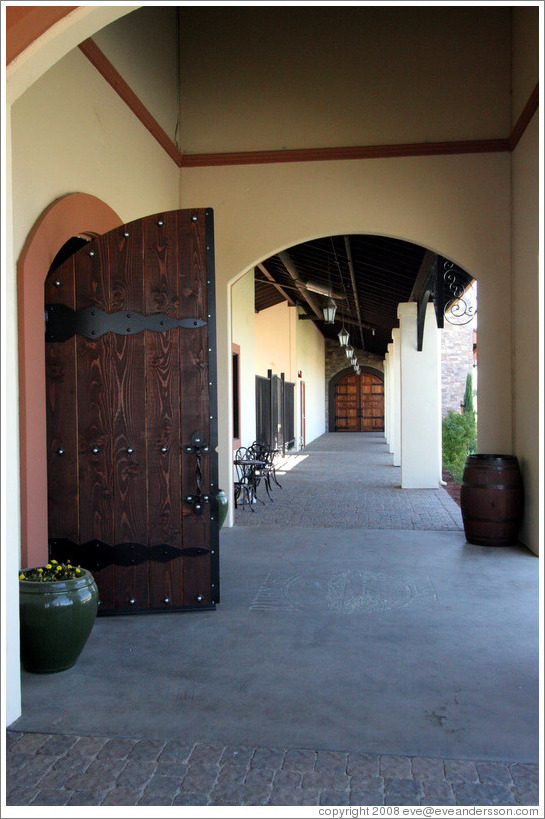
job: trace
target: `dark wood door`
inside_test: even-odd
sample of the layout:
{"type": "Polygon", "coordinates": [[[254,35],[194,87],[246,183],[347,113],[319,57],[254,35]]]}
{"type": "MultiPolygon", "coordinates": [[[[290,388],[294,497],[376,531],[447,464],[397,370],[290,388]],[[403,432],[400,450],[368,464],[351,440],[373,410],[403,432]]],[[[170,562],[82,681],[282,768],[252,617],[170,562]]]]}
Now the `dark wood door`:
{"type": "Polygon", "coordinates": [[[335,431],[359,432],[364,431],[384,431],[384,383],[380,377],[371,373],[364,372],[359,375],[352,373],[343,377],[335,386],[335,431]]]}
{"type": "Polygon", "coordinates": [[[185,210],[154,215],[125,225],[92,241],[50,274],[45,283],[49,541],[50,557],[70,561],[92,570],[100,590],[100,613],[124,613],[213,607],[219,600],[219,567],[217,507],[217,439],[215,349],[215,306],[213,256],[213,215],[211,210],[185,210]]]}

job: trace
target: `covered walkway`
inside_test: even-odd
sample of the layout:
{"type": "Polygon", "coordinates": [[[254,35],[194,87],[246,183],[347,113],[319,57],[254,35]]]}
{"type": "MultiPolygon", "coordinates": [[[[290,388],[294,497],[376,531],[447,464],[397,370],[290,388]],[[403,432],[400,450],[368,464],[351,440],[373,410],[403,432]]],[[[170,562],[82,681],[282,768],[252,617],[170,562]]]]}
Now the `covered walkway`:
{"type": "Polygon", "coordinates": [[[402,490],[380,436],[326,434],[288,464],[270,503],[237,512],[235,527],[221,531],[222,599],[215,613],[100,618],[75,668],[49,677],[23,673],[23,715],[8,731],[8,804],[138,805],[421,805],[532,805],[538,802],[538,560],[522,546],[497,549],[467,545],[456,505],[443,490],[402,490]]]}
{"type": "Polygon", "coordinates": [[[382,433],[338,433],[324,434],[298,454],[289,455],[279,464],[278,478],[286,492],[273,492],[273,503],[268,503],[264,489],[259,492],[259,497],[267,501],[265,505],[257,504],[255,510],[258,514],[247,514],[248,508],[237,510],[236,524],[247,526],[315,526],[344,529],[409,529],[443,531],[464,530],[459,507],[443,489],[431,490],[401,489],[401,468],[392,466],[392,458],[382,433]]]}

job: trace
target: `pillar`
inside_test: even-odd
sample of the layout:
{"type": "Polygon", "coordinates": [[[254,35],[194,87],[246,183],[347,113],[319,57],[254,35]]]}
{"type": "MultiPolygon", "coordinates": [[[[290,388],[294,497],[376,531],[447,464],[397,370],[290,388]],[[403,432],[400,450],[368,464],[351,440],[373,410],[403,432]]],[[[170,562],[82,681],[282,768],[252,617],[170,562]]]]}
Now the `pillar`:
{"type": "Polygon", "coordinates": [[[389,370],[389,354],[386,353],[383,361],[384,379],[384,432],[386,443],[389,444],[389,370]]]}
{"type": "Polygon", "coordinates": [[[438,467],[441,457],[441,359],[440,332],[437,328],[434,304],[428,303],[425,315],[423,347],[422,351],[417,351],[417,302],[398,304],[400,344],[401,421],[400,425],[401,475],[401,488],[424,488],[437,489],[440,481],[438,467]]]}
{"type": "Polygon", "coordinates": [[[391,352],[393,361],[391,385],[392,385],[391,406],[391,414],[392,436],[391,444],[393,456],[393,466],[401,466],[401,381],[400,358],[400,329],[395,327],[392,331],[392,348],[391,352]]]}

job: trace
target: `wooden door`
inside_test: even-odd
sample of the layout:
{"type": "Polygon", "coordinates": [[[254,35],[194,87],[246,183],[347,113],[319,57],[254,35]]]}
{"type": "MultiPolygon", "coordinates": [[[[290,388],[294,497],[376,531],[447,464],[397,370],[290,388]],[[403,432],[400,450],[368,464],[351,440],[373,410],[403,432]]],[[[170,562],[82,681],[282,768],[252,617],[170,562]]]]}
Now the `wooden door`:
{"type": "Polygon", "coordinates": [[[360,411],[361,425],[361,431],[384,431],[384,381],[378,376],[364,371],[360,376],[361,413],[360,411]]]}
{"type": "Polygon", "coordinates": [[[125,225],[93,240],[49,275],[45,283],[49,541],[50,557],[78,564],[93,571],[100,593],[99,613],[125,613],[213,607],[219,600],[219,568],[217,506],[217,403],[215,361],[215,306],[213,256],[213,215],[211,210],[185,210],[154,215],[125,225]]]}
{"type": "Polygon", "coordinates": [[[361,406],[359,378],[355,373],[351,373],[338,381],[335,387],[335,431],[357,432],[360,431],[360,416],[361,406]]]}
{"type": "Polygon", "coordinates": [[[363,372],[359,376],[355,373],[350,373],[338,381],[335,387],[335,431],[357,432],[366,431],[384,431],[384,384],[380,377],[371,373],[363,372]]]}

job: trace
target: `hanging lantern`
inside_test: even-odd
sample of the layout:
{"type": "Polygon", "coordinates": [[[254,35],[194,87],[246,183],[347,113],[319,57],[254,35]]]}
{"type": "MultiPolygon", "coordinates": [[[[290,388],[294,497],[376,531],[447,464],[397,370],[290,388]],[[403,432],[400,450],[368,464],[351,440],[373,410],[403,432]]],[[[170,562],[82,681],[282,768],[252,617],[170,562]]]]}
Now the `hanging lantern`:
{"type": "Polygon", "coordinates": [[[334,320],[336,311],[336,305],[332,298],[329,298],[327,303],[322,309],[325,324],[334,324],[334,320]]]}
{"type": "Polygon", "coordinates": [[[345,349],[345,353],[347,358],[350,359],[352,358],[354,351],[354,350],[351,346],[347,346],[345,349]]]}
{"type": "Polygon", "coordinates": [[[342,329],[340,330],[338,334],[339,342],[341,347],[345,347],[348,345],[349,339],[349,334],[346,330],[343,325],[342,329]]]}

